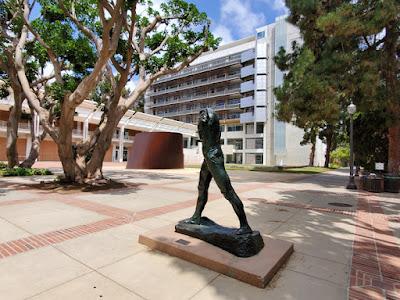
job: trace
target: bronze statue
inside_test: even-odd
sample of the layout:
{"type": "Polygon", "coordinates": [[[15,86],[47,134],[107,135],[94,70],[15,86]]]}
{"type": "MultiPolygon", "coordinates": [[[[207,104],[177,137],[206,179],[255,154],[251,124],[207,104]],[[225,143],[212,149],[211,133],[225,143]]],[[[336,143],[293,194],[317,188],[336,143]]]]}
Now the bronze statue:
{"type": "Polygon", "coordinates": [[[224,196],[231,204],[240,222],[240,227],[235,233],[240,234],[251,233],[252,231],[247,221],[242,202],[232,187],[229,177],[225,169],[223,152],[222,152],[220,144],[220,136],[221,138],[220,126],[218,117],[212,109],[208,108],[200,111],[200,116],[198,126],[198,131],[200,139],[202,143],[202,151],[204,156],[204,160],[201,167],[198,189],[198,198],[195,213],[187,222],[194,224],[200,224],[201,216],[208,199],[208,190],[212,177],[214,179],[221,192],[224,196]]]}
{"type": "Polygon", "coordinates": [[[263,239],[258,231],[253,231],[249,225],[244,211],[243,204],[234,190],[224,166],[224,160],[222,151],[220,145],[220,127],[218,118],[212,109],[205,109],[200,112],[200,117],[198,127],[199,136],[202,142],[202,151],[204,156],[204,160],[201,168],[198,189],[198,198],[195,212],[191,218],[180,221],[175,227],[176,232],[200,239],[240,257],[249,257],[255,255],[260,252],[264,245],[263,239]],[[224,196],[231,204],[240,222],[240,228],[236,229],[219,225],[208,218],[201,216],[207,202],[209,184],[213,177],[221,192],[224,196]]]}

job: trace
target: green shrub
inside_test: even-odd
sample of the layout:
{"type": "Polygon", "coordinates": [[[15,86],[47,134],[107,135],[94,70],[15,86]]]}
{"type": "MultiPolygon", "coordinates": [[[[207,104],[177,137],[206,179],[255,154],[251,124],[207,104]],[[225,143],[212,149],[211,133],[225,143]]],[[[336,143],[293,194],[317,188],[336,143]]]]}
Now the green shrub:
{"type": "Polygon", "coordinates": [[[0,176],[8,177],[11,176],[24,176],[43,175],[52,175],[51,171],[47,169],[27,168],[16,167],[14,168],[4,168],[0,169],[0,176]]]}
{"type": "Polygon", "coordinates": [[[341,146],[332,151],[331,154],[331,158],[330,162],[332,166],[334,166],[339,167],[339,166],[343,167],[348,165],[349,164],[349,160],[350,152],[349,146],[341,146]]]}
{"type": "Polygon", "coordinates": [[[0,169],[4,169],[7,168],[7,163],[3,162],[0,162],[0,169]]]}

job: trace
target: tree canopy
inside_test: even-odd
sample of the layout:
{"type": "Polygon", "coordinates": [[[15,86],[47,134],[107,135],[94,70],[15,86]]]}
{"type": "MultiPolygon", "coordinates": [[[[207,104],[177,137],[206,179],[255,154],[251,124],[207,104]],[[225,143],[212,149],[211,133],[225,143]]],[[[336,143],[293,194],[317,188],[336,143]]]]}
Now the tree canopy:
{"type": "MultiPolygon", "coordinates": [[[[79,181],[102,178],[101,168],[104,156],[111,143],[112,136],[120,120],[127,110],[139,100],[151,83],[161,76],[182,70],[206,50],[217,47],[219,41],[209,31],[210,22],[206,14],[199,11],[195,5],[182,0],[170,0],[155,8],[151,1],[118,0],[114,1],[75,0],[13,0],[16,4],[11,12],[17,16],[7,30],[11,30],[12,26],[19,26],[17,31],[18,41],[14,57],[15,64],[23,91],[33,108],[39,114],[42,126],[58,145],[58,153],[64,169],[66,180],[79,181]],[[103,113],[100,124],[89,139],[76,143],[72,141],[72,133],[75,110],[84,100],[89,98],[96,99],[103,113]],[[31,85],[33,79],[28,76],[28,65],[32,61],[42,68],[51,67],[54,73],[54,80],[46,85],[41,95],[37,95],[31,85]],[[131,78],[138,79],[135,90],[129,91],[124,87],[131,78]],[[96,97],[96,92],[107,89],[108,97],[96,97]]],[[[37,74],[35,80],[40,80],[41,75],[37,74]]]]}
{"type": "Polygon", "coordinates": [[[398,1],[312,1],[308,0],[296,1],[287,0],[286,4],[290,11],[288,21],[299,27],[304,40],[302,46],[295,46],[292,53],[287,54],[282,49],[276,58],[278,67],[287,72],[283,86],[276,89],[277,98],[280,102],[278,106],[278,116],[285,120],[293,120],[295,124],[303,128],[309,128],[313,126],[345,124],[347,119],[346,106],[351,102],[356,103],[359,113],[355,116],[363,119],[357,125],[366,124],[366,118],[371,117],[370,122],[381,122],[375,126],[355,127],[355,143],[358,144],[356,156],[365,161],[366,153],[377,153],[378,144],[365,143],[357,139],[364,135],[359,130],[367,131],[369,136],[381,136],[386,127],[388,134],[388,171],[398,174],[400,163],[400,117],[399,76],[399,18],[400,6],[398,1]],[[365,144],[361,152],[360,144],[365,144]]]}

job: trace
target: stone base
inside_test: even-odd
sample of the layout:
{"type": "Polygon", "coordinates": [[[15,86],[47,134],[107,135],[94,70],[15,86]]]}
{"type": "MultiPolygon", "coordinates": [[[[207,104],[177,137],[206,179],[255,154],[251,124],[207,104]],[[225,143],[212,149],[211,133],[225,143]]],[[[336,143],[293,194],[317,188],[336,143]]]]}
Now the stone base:
{"type": "Polygon", "coordinates": [[[235,228],[230,228],[219,225],[206,217],[201,217],[200,224],[194,224],[188,223],[184,220],[180,221],[175,227],[176,232],[200,239],[223,249],[239,257],[250,257],[257,254],[264,246],[263,239],[258,231],[253,231],[252,233],[244,234],[237,234],[235,228]]]}
{"type": "Polygon", "coordinates": [[[293,244],[285,241],[262,237],[265,245],[257,255],[247,258],[241,258],[199,239],[175,232],[173,226],[168,226],[157,230],[139,235],[139,243],[147,246],[152,249],[157,250],[207,268],[217,272],[263,289],[289,257],[293,251],[293,244]]]}

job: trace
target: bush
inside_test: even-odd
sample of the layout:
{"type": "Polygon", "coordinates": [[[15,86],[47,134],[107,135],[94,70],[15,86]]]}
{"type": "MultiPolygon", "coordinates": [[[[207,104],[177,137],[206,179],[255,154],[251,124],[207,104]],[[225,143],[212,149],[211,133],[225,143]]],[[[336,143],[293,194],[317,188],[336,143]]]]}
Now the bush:
{"type": "Polygon", "coordinates": [[[4,169],[7,168],[7,163],[1,162],[0,163],[0,169],[4,169]]]}
{"type": "Polygon", "coordinates": [[[14,168],[0,168],[0,176],[8,177],[9,176],[24,176],[43,175],[52,175],[51,171],[47,169],[27,168],[16,167],[14,168]]]}
{"type": "Polygon", "coordinates": [[[332,151],[331,154],[331,159],[330,164],[331,162],[332,166],[343,167],[348,165],[349,164],[349,160],[350,152],[349,146],[341,146],[332,151]]]}

